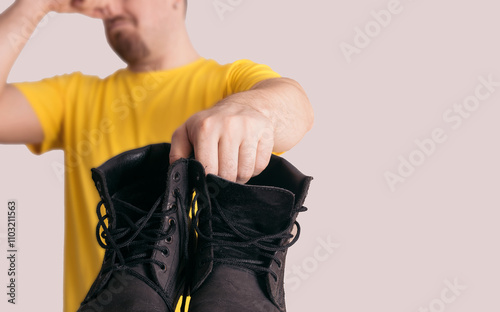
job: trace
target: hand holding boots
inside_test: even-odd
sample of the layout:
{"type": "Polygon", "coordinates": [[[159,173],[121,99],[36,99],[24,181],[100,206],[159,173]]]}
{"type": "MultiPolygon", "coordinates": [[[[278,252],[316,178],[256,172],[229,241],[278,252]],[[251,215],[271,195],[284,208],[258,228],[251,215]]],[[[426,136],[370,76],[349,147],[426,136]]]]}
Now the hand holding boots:
{"type": "Polygon", "coordinates": [[[296,220],[298,213],[307,210],[303,205],[312,178],[304,175],[284,159],[273,155],[267,168],[245,185],[232,182],[211,174],[206,175],[203,166],[197,160],[181,158],[170,165],[167,160],[170,152],[170,144],[157,144],[119,154],[91,172],[102,200],[97,209],[98,223],[96,234],[99,243],[106,251],[101,270],[78,312],[98,311],[103,312],[128,311],[134,312],[173,311],[181,295],[191,294],[190,311],[286,312],[283,280],[287,249],[296,242],[300,234],[300,227],[296,220]],[[298,229],[296,235],[291,234],[294,227],[298,229]],[[188,216],[191,211],[192,225],[188,216]]]}

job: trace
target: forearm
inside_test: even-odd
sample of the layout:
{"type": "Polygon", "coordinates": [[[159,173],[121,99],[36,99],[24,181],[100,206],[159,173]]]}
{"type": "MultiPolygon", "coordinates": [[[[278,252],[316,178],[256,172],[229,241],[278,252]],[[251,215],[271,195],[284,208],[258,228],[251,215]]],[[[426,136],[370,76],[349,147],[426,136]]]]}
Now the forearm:
{"type": "Polygon", "coordinates": [[[258,83],[249,91],[237,93],[226,98],[220,103],[238,103],[250,106],[264,115],[270,120],[273,126],[274,134],[274,145],[273,152],[283,152],[289,150],[299,142],[312,127],[314,120],[314,113],[310,102],[304,90],[296,81],[286,78],[276,78],[262,81],[258,83]]]}
{"type": "Polygon", "coordinates": [[[0,16],[0,53],[1,57],[0,62],[0,93],[1,95],[5,87],[8,76],[14,63],[38,24],[41,20],[46,15],[46,11],[39,7],[36,1],[16,1],[5,11],[0,16]]]}

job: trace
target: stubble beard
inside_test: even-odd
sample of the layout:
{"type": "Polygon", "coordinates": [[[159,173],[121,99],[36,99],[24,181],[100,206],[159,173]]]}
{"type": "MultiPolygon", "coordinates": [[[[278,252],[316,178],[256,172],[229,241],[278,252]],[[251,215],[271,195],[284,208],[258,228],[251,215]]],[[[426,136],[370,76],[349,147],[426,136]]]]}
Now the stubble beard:
{"type": "Polygon", "coordinates": [[[150,51],[138,34],[124,31],[117,31],[116,33],[112,34],[109,41],[112,48],[119,57],[125,62],[129,65],[134,65],[139,63],[150,55],[150,51]]]}

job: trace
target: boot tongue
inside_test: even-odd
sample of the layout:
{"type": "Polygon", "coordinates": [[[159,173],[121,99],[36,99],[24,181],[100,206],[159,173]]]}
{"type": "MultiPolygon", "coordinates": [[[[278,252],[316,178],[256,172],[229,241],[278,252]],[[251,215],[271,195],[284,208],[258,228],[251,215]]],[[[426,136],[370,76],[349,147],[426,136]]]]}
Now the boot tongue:
{"type": "MultiPolygon", "coordinates": [[[[162,196],[165,191],[165,182],[161,183],[161,179],[157,182],[145,179],[144,180],[140,180],[115,193],[112,197],[113,204],[116,217],[116,228],[129,228],[131,223],[137,223],[139,220],[147,215],[153,207],[160,196],[162,196]],[[129,208],[132,206],[136,208],[136,209],[129,208]]],[[[158,205],[156,211],[161,212],[161,205],[158,205]]]]}
{"type": "MultiPolygon", "coordinates": [[[[294,202],[294,194],[287,190],[274,187],[265,187],[239,184],[230,182],[213,175],[207,175],[208,187],[211,196],[215,198],[222,211],[226,217],[234,222],[237,229],[242,228],[248,228],[262,235],[270,235],[279,233],[286,229],[289,224],[293,214],[294,202]]],[[[212,207],[212,213],[217,214],[217,208],[212,207]]]]}
{"type": "MultiPolygon", "coordinates": [[[[207,175],[208,191],[213,199],[212,212],[212,225],[214,233],[231,233],[231,238],[225,236],[223,240],[240,242],[254,239],[264,236],[278,234],[287,229],[292,222],[294,203],[294,194],[284,189],[237,184],[222,179],[213,175],[207,175]],[[231,224],[238,231],[245,235],[247,239],[240,238],[227,223],[231,224]],[[225,217],[228,222],[224,221],[225,217]]],[[[215,256],[223,258],[235,258],[261,261],[265,264],[270,261],[269,257],[264,256],[261,249],[253,245],[242,247],[229,246],[222,243],[214,248],[215,256]]],[[[282,239],[275,239],[259,242],[268,246],[278,247],[282,239]]]]}

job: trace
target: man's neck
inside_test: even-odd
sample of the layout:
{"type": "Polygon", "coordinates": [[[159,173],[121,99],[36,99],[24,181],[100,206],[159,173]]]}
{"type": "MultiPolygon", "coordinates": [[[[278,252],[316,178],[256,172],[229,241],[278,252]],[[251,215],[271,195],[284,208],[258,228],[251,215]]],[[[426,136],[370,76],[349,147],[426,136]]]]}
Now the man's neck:
{"type": "Polygon", "coordinates": [[[133,64],[128,64],[128,69],[133,72],[162,71],[172,69],[186,65],[187,65],[199,59],[201,57],[196,53],[192,53],[189,55],[184,54],[180,57],[176,58],[166,58],[155,60],[148,61],[143,63],[133,64]]]}
{"type": "Polygon", "coordinates": [[[194,48],[186,33],[184,36],[180,36],[171,42],[166,50],[156,56],[144,60],[144,61],[133,64],[128,64],[128,70],[135,72],[160,71],[167,70],[183,66],[191,63],[199,59],[201,57],[194,48]]]}

